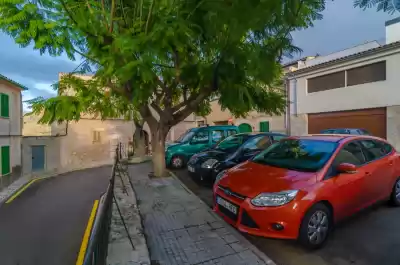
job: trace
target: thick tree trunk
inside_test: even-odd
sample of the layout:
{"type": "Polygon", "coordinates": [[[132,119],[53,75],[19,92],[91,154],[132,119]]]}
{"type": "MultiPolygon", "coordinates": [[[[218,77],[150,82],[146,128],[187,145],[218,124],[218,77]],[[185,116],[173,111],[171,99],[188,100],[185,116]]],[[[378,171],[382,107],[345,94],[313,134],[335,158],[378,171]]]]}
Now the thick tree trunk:
{"type": "MultiPolygon", "coordinates": [[[[166,136],[168,132],[168,128],[158,128],[154,133],[152,130],[152,159],[154,171],[154,176],[159,177],[164,177],[168,176],[168,172],[166,168],[165,155],[165,142],[166,136]]],[[[163,127],[160,124],[159,127],[163,127]]]]}

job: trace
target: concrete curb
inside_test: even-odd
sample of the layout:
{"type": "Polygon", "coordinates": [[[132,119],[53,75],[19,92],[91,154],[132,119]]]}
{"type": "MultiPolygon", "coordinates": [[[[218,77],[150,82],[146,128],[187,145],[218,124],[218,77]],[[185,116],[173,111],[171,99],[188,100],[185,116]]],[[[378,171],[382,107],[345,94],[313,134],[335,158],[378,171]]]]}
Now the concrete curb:
{"type": "Polygon", "coordinates": [[[187,191],[194,196],[206,207],[209,212],[219,220],[222,222],[227,224],[226,228],[234,235],[248,246],[249,249],[262,260],[268,265],[277,265],[275,262],[262,252],[247,239],[236,229],[230,225],[225,222],[221,217],[212,210],[199,198],[181,181],[179,179],[172,171],[169,171],[171,176],[180,183],[181,186],[187,191]]]}
{"type": "Polygon", "coordinates": [[[127,160],[127,163],[130,164],[137,164],[144,163],[150,161],[151,161],[152,157],[150,156],[147,156],[143,157],[134,157],[129,160],[127,160]]]}

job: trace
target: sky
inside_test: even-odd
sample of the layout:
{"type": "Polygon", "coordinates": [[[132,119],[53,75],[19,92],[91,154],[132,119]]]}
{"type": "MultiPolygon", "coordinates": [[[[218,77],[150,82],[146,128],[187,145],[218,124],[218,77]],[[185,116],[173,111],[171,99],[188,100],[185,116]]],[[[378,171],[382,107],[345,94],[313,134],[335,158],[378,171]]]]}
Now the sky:
{"type": "MultiPolygon", "coordinates": [[[[325,55],[345,49],[368,41],[377,40],[384,44],[385,32],[384,22],[388,20],[400,15],[400,14],[389,15],[382,12],[376,12],[374,8],[364,11],[358,8],[353,8],[353,0],[327,0],[326,8],[323,13],[324,19],[314,22],[314,27],[293,33],[294,44],[303,50],[302,54],[296,54],[293,59],[305,56],[311,56],[316,54],[325,55]]],[[[29,90],[23,92],[23,100],[28,100],[38,96],[47,97],[55,96],[56,92],[51,88],[51,84],[57,81],[59,72],[68,72],[73,71],[79,62],[70,61],[66,56],[56,57],[51,57],[47,55],[40,55],[39,51],[31,49],[32,47],[21,48],[7,35],[0,33],[0,74],[5,76],[26,86],[29,90]]],[[[24,110],[28,108],[24,103],[24,110]]]]}

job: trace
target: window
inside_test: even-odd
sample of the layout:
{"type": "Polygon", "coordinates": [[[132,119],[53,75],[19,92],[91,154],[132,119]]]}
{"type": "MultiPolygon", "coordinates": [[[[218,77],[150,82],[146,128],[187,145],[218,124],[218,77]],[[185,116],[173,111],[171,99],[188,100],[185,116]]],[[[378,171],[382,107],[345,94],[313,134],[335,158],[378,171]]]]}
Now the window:
{"type": "Polygon", "coordinates": [[[345,71],[341,71],[341,72],[334,73],[326,75],[316,77],[308,79],[307,82],[308,86],[307,89],[308,93],[310,93],[328,90],[343,87],[345,87],[345,71]]]}
{"type": "Polygon", "coordinates": [[[337,147],[337,143],[325,141],[309,140],[285,139],[272,145],[252,159],[253,162],[266,165],[292,170],[310,172],[316,172],[322,168],[333,154],[337,147]]]}
{"type": "Polygon", "coordinates": [[[200,127],[205,125],[205,121],[203,120],[199,121],[197,121],[197,126],[200,127]]]}
{"type": "Polygon", "coordinates": [[[359,128],[360,134],[365,135],[371,135],[370,132],[364,129],[360,129],[359,128]]]}
{"type": "Polygon", "coordinates": [[[368,83],[386,80],[386,61],[382,61],[380,62],[371,64],[338,72],[311,78],[307,80],[307,89],[308,93],[312,93],[322,91],[338,88],[368,83]]]}
{"type": "Polygon", "coordinates": [[[193,136],[192,141],[194,143],[208,143],[209,141],[209,131],[207,130],[201,130],[203,131],[199,131],[193,136]]]}
{"type": "Polygon", "coordinates": [[[363,147],[364,147],[364,151],[366,158],[367,161],[371,161],[377,159],[378,159],[388,154],[387,149],[382,142],[374,140],[361,140],[360,142],[363,147]]]}
{"type": "Polygon", "coordinates": [[[260,137],[255,137],[251,139],[243,145],[243,149],[246,150],[259,150],[267,148],[271,143],[269,137],[267,136],[262,136],[260,137]]]}
{"type": "Polygon", "coordinates": [[[1,175],[6,175],[10,173],[11,166],[10,165],[10,147],[8,146],[2,146],[1,149],[1,175]]]}
{"type": "Polygon", "coordinates": [[[274,142],[276,141],[280,141],[282,139],[286,138],[286,136],[282,135],[272,135],[271,137],[274,142]]]}
{"type": "Polygon", "coordinates": [[[1,93],[0,96],[0,116],[3,117],[9,118],[9,95],[1,93]]]}
{"type": "Polygon", "coordinates": [[[176,141],[177,142],[182,143],[190,141],[195,134],[195,132],[190,129],[191,130],[188,130],[179,137],[176,141]]]}
{"type": "Polygon", "coordinates": [[[237,135],[232,135],[226,138],[217,145],[215,149],[224,150],[231,150],[236,149],[241,145],[248,140],[249,136],[248,134],[235,134],[237,135]]]}
{"type": "Polygon", "coordinates": [[[227,130],[227,136],[229,136],[237,134],[237,131],[235,130],[227,130]]]}
{"type": "Polygon", "coordinates": [[[260,122],[260,132],[269,132],[269,121],[263,121],[265,122],[260,122]]]}
{"type": "Polygon", "coordinates": [[[357,166],[361,165],[365,163],[365,158],[362,151],[361,147],[355,142],[351,142],[342,148],[337,155],[332,165],[335,169],[339,164],[344,163],[348,163],[353,164],[357,166]]]}
{"type": "Polygon", "coordinates": [[[350,86],[362,84],[386,80],[386,61],[376,63],[367,65],[347,70],[347,86],[350,86]]]}
{"type": "Polygon", "coordinates": [[[95,130],[94,132],[93,130],[93,138],[92,142],[95,143],[101,143],[101,131],[99,131],[95,130]]]}
{"type": "Polygon", "coordinates": [[[213,143],[217,143],[221,141],[224,137],[224,132],[221,130],[213,130],[212,133],[212,141],[213,143]]]}

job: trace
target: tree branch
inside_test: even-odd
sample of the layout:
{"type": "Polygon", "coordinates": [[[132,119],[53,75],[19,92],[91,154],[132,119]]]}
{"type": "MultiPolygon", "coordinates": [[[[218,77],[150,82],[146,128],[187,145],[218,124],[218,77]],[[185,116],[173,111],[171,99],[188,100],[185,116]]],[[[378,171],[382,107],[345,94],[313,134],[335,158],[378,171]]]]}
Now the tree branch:
{"type": "Polygon", "coordinates": [[[113,22],[115,10],[115,0],[112,0],[111,7],[110,22],[110,28],[109,32],[112,33],[113,31],[113,22]]]}

